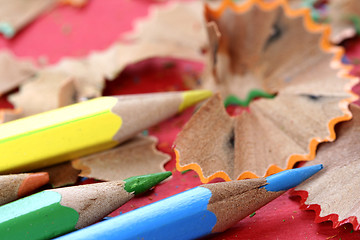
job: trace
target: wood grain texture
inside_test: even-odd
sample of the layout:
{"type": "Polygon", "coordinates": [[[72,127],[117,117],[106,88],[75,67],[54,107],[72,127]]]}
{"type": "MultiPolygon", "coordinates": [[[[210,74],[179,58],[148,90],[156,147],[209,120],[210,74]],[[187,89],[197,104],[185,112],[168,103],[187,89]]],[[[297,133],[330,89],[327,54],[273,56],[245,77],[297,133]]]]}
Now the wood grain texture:
{"type": "Polygon", "coordinates": [[[72,166],[77,169],[81,170],[80,176],[93,178],[101,180],[110,181],[125,179],[134,176],[149,174],[164,171],[164,165],[170,158],[170,156],[156,150],[157,139],[153,137],[138,136],[126,142],[115,148],[102,152],[77,159],[72,161],[72,166]]]}
{"type": "MultiPolygon", "coordinates": [[[[177,154],[177,166],[179,170],[194,169],[199,173],[202,181],[206,182],[218,176],[226,180],[267,176],[284,169],[292,168],[297,161],[314,159],[317,144],[324,141],[332,141],[336,138],[334,128],[336,123],[351,119],[351,114],[348,109],[348,103],[358,98],[349,90],[359,81],[344,74],[350,69],[341,64],[342,49],[332,46],[327,40],[328,30],[312,22],[306,10],[292,11],[285,1],[272,1],[268,3],[261,1],[250,1],[240,4],[225,0],[215,9],[207,7],[205,13],[207,21],[216,24],[221,35],[218,49],[213,49],[217,54],[211,58],[208,73],[205,77],[203,86],[218,91],[223,96],[235,95],[240,98],[245,98],[251,89],[258,89],[277,95],[272,99],[261,99],[250,103],[248,112],[244,111],[235,121],[226,114],[220,99],[209,101],[188,123],[175,142],[177,154]],[[223,146],[227,146],[227,153],[222,152],[223,146]],[[226,131],[218,132],[226,127],[226,131]]],[[[216,43],[209,46],[216,47],[216,43]]]]}
{"type": "Polygon", "coordinates": [[[357,189],[360,183],[359,175],[360,171],[359,163],[360,159],[359,136],[360,138],[360,107],[356,105],[350,105],[350,109],[353,114],[353,119],[347,122],[341,123],[337,125],[336,130],[338,137],[333,143],[324,143],[319,146],[316,157],[313,161],[306,163],[306,165],[314,165],[320,163],[324,164],[324,170],[317,175],[295,188],[295,194],[300,194],[303,198],[303,203],[307,206],[313,206],[309,209],[316,209],[316,222],[320,222],[328,220],[334,221],[332,226],[337,227],[347,222],[353,223],[354,229],[360,230],[359,219],[360,215],[359,202],[360,195],[357,189]],[[315,207],[317,204],[319,208],[315,207]]]}

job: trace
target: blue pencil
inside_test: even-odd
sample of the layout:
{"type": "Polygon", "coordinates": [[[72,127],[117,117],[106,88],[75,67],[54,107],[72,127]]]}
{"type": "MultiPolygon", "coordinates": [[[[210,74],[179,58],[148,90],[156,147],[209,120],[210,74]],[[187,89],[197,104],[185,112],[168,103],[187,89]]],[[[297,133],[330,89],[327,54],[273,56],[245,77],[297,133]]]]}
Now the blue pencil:
{"type": "Polygon", "coordinates": [[[323,168],[322,164],[289,170],[264,178],[252,179],[218,183],[202,185],[184,192],[143,207],[127,213],[74,232],[59,238],[59,240],[72,239],[146,239],[192,239],[207,235],[212,233],[221,232],[229,228],[236,223],[279,196],[287,190],[296,186],[323,168]]]}

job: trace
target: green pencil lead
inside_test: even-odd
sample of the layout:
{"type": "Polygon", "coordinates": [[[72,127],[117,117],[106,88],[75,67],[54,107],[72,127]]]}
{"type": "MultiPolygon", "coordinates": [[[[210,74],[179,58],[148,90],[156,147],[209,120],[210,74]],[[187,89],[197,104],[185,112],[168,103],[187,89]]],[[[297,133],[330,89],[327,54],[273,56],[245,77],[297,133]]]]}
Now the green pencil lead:
{"type": "Polygon", "coordinates": [[[249,215],[250,218],[256,215],[256,212],[253,213],[249,215]]]}
{"type": "Polygon", "coordinates": [[[224,103],[225,107],[226,107],[230,105],[247,106],[249,103],[249,101],[240,99],[233,95],[229,95],[225,100],[224,103]]]}
{"type": "Polygon", "coordinates": [[[229,106],[230,105],[237,105],[247,107],[253,99],[261,97],[262,98],[273,98],[276,96],[271,94],[270,94],[258,89],[255,89],[251,90],[246,98],[246,99],[243,100],[233,95],[229,95],[225,100],[224,103],[225,107],[229,106]]]}
{"type": "Polygon", "coordinates": [[[124,180],[125,184],[124,188],[127,192],[131,193],[132,192],[136,195],[140,194],[145,192],[159,183],[167,178],[173,174],[169,171],[165,172],[157,173],[147,175],[137,176],[128,178],[124,180]]]}
{"type": "Polygon", "coordinates": [[[192,170],[190,169],[182,171],[181,170],[181,174],[184,174],[192,170]]]}

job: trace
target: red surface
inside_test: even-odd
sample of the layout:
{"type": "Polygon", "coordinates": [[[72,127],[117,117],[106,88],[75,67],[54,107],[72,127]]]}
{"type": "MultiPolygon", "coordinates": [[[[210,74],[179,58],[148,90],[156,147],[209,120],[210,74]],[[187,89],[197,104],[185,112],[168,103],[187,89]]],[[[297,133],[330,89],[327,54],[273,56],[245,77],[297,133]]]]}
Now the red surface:
{"type": "MultiPolygon", "coordinates": [[[[0,49],[8,48],[19,56],[29,57],[35,60],[44,56],[50,63],[54,63],[64,56],[83,56],[94,50],[104,49],[119,38],[122,33],[131,29],[133,21],[138,17],[146,15],[149,4],[154,2],[143,0],[92,0],[85,8],[79,9],[63,6],[44,14],[31,24],[12,40],[6,40],[0,37],[0,49]]],[[[350,223],[334,229],[331,222],[319,223],[314,223],[315,211],[304,211],[299,209],[300,197],[290,197],[287,193],[257,211],[255,216],[245,219],[226,232],[211,237],[211,239],[346,239],[360,239],[360,232],[352,230],[350,223]]],[[[172,67],[168,67],[169,60],[158,59],[154,61],[148,61],[130,67],[123,72],[116,81],[108,83],[105,94],[109,95],[114,94],[137,93],[160,91],[179,90],[186,88],[182,76],[186,74],[195,74],[199,68],[198,64],[184,61],[178,62],[172,67]]],[[[150,134],[157,136],[159,140],[158,148],[162,151],[171,154],[173,158],[165,167],[174,173],[173,178],[157,187],[147,194],[132,200],[110,215],[114,216],[120,214],[175,194],[196,186],[200,184],[198,176],[192,171],[182,174],[175,170],[175,162],[171,147],[173,141],[179,130],[190,117],[193,109],[189,109],[183,114],[168,120],[149,130],[150,134]]],[[[360,40],[346,42],[349,56],[354,63],[360,62],[355,59],[360,58],[360,40]]],[[[0,107],[10,107],[4,98],[0,98],[0,107]]],[[[356,68],[353,73],[360,75],[360,68],[356,68]]]]}

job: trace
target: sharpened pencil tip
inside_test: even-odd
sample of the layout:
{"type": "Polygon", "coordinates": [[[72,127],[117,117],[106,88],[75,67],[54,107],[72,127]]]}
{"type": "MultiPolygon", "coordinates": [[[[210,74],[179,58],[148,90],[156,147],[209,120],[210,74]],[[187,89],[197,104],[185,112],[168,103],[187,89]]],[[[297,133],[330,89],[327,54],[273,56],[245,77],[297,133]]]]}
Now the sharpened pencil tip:
{"type": "Polygon", "coordinates": [[[49,174],[46,172],[40,172],[36,173],[32,173],[27,176],[23,181],[19,187],[18,192],[18,197],[23,197],[33,192],[33,191],[46,184],[49,182],[49,174]]]}
{"type": "Polygon", "coordinates": [[[284,191],[292,188],[298,185],[322,169],[323,169],[323,165],[322,164],[318,164],[318,165],[311,166],[298,168],[294,169],[286,170],[273,175],[266,178],[268,184],[264,186],[263,187],[268,191],[276,192],[279,191],[284,191]]]}
{"type": "Polygon", "coordinates": [[[182,93],[183,97],[183,101],[181,105],[179,107],[179,112],[180,112],[193,105],[210,97],[211,97],[213,93],[209,90],[192,90],[188,91],[185,91],[182,93]]]}
{"type": "Polygon", "coordinates": [[[136,194],[135,195],[143,193],[150,189],[167,178],[173,174],[169,171],[165,172],[163,172],[151,174],[132,177],[125,179],[125,184],[124,188],[127,192],[132,193],[136,194]]]}

